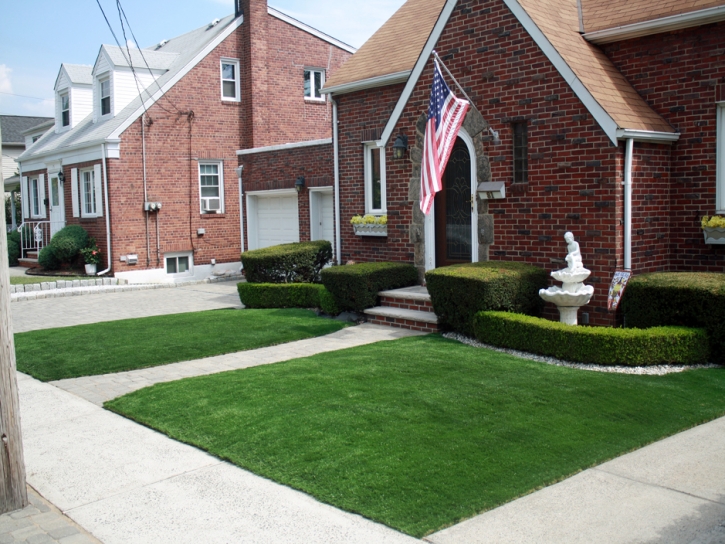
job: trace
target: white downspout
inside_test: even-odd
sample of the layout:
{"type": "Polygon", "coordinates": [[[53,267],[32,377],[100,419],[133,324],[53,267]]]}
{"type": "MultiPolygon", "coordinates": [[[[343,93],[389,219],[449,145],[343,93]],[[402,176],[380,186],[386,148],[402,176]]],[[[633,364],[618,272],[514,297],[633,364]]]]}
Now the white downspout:
{"type": "Polygon", "coordinates": [[[335,220],[335,237],[336,243],[335,254],[337,265],[341,264],[341,229],[340,206],[340,191],[339,168],[338,120],[337,115],[337,102],[330,96],[333,106],[333,147],[334,169],[335,220]]]}
{"type": "MultiPolygon", "coordinates": [[[[238,176],[239,202],[240,228],[241,253],[244,253],[245,249],[244,238],[244,226],[243,203],[243,182],[242,178],[243,166],[244,165],[237,167],[236,172],[238,176]]],[[[243,263],[240,267],[240,273],[243,269],[243,263]]]]}
{"type": "Polygon", "coordinates": [[[631,271],[632,243],[632,176],[633,144],[634,142],[631,138],[626,140],[625,149],[624,190],[624,268],[631,271]]]}
{"type": "Polygon", "coordinates": [[[104,274],[111,270],[112,263],[111,240],[110,217],[109,212],[108,189],[106,162],[106,149],[105,144],[101,144],[102,154],[102,163],[104,187],[104,197],[105,209],[106,225],[107,247],[107,258],[108,265],[106,269],[99,272],[96,274],[99,276],[104,274]]]}

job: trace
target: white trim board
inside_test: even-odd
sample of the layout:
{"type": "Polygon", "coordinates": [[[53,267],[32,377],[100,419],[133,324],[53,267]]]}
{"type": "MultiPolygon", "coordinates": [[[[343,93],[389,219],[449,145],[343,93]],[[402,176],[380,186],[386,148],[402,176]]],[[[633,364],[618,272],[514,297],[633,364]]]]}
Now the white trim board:
{"type": "Polygon", "coordinates": [[[317,37],[339,48],[351,53],[355,53],[357,49],[318,30],[297,20],[290,16],[274,8],[268,6],[268,14],[317,37]]]}
{"type": "Polygon", "coordinates": [[[583,37],[594,44],[603,44],[660,33],[709,24],[725,20],[725,6],[714,7],[687,13],[679,14],[641,22],[590,32],[584,32],[583,37]]]}
{"type": "Polygon", "coordinates": [[[405,82],[411,74],[413,70],[407,70],[399,72],[383,75],[325,88],[321,90],[321,94],[343,94],[371,88],[381,87],[405,82]]]}
{"type": "Polygon", "coordinates": [[[130,126],[152,105],[156,102],[221,43],[238,28],[242,25],[244,19],[241,15],[235,19],[217,36],[212,40],[201,50],[192,59],[158,90],[148,98],[144,100],[141,106],[135,111],[108,136],[108,140],[119,139],[122,133],[130,126]]]}
{"type": "Polygon", "coordinates": [[[255,148],[241,150],[237,150],[236,153],[238,156],[249,155],[260,153],[276,151],[299,148],[310,147],[314,146],[327,145],[332,143],[332,138],[327,138],[325,139],[313,140],[268,146],[255,148]]]}

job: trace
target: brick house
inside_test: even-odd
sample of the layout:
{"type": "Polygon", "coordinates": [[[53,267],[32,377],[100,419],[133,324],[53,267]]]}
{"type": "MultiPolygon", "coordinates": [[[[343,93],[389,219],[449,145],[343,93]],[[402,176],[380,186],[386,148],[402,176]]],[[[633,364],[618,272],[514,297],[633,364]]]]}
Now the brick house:
{"type": "Polygon", "coordinates": [[[324,81],[355,51],[350,47],[268,6],[265,0],[239,0],[234,14],[144,50],[102,45],[93,66],[62,64],[57,78],[55,127],[20,157],[25,222],[40,229],[40,246],[66,224],[81,224],[96,240],[106,260],[98,271],[137,282],[172,282],[238,271],[241,252],[248,248],[328,236],[333,229],[310,228],[311,211],[332,223],[332,179],[331,104],[319,93],[324,81]],[[305,182],[300,192],[294,190],[297,178],[305,182]]]}
{"type": "MultiPolygon", "coordinates": [[[[595,295],[584,309],[591,323],[605,325],[618,321],[606,309],[607,288],[615,270],[629,268],[635,274],[653,271],[725,271],[725,246],[705,244],[699,218],[725,210],[725,1],[702,0],[688,4],[634,0],[598,3],[594,0],[408,0],[328,82],[322,92],[331,94],[338,123],[332,136],[339,151],[340,259],[413,262],[421,271],[458,262],[493,260],[527,261],[550,270],[565,266],[563,233],[572,230],[580,243],[595,295]],[[444,190],[436,196],[434,211],[425,217],[418,208],[422,144],[433,72],[431,53],[435,49],[473,102],[445,173],[444,190]],[[358,236],[349,223],[352,216],[365,213],[388,215],[387,237],[358,236]],[[481,200],[475,197],[478,182],[505,182],[505,199],[481,200]],[[407,138],[409,148],[403,159],[394,160],[392,147],[399,135],[407,138]]],[[[444,75],[456,96],[463,98],[448,75],[444,75]]]]}

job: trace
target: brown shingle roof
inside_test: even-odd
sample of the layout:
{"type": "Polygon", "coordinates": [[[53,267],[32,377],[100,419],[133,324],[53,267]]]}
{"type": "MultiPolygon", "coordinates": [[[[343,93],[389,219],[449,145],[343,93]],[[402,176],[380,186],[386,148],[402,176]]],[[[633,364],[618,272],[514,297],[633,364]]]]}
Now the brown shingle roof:
{"type": "Polygon", "coordinates": [[[325,84],[326,88],[342,85],[368,79],[412,70],[445,4],[445,0],[408,0],[325,84]]]}
{"type": "Polygon", "coordinates": [[[582,0],[582,11],[584,28],[586,32],[590,32],[638,23],[725,5],[725,0],[610,0],[606,1],[598,0],[582,0]]]}
{"type": "Polygon", "coordinates": [[[620,128],[674,133],[668,123],[650,108],[608,58],[597,46],[587,42],[579,33],[579,25],[577,0],[517,0],[593,97],[614,120],[620,128]]]}

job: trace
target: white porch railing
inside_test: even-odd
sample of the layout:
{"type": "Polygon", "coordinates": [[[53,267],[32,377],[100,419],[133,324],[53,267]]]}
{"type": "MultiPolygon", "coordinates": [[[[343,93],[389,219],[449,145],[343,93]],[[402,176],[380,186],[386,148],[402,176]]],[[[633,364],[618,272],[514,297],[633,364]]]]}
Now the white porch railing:
{"type": "Polygon", "coordinates": [[[18,228],[21,235],[21,258],[27,257],[27,252],[38,252],[50,242],[52,235],[65,226],[65,221],[24,221],[18,228]]]}

